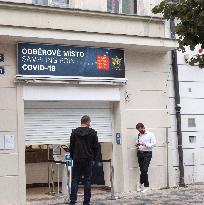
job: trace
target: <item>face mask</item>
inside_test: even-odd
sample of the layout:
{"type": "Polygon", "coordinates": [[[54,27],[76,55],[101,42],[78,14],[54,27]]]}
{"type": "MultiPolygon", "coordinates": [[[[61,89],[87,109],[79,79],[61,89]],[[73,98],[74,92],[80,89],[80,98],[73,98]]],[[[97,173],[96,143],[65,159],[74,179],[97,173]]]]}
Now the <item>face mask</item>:
{"type": "Polygon", "coordinates": [[[143,130],[140,131],[141,134],[145,134],[145,131],[143,130]]]}

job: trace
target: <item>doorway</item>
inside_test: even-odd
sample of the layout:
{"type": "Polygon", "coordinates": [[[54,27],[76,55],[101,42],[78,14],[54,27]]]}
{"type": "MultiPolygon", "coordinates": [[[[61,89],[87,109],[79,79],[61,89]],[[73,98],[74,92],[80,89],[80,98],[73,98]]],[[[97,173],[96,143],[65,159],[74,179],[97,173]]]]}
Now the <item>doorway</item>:
{"type": "MultiPolygon", "coordinates": [[[[63,203],[67,196],[62,194],[63,168],[64,168],[62,164],[53,163],[52,171],[49,170],[49,164],[48,159],[53,159],[53,144],[64,145],[69,146],[69,139],[72,129],[80,126],[80,119],[82,115],[89,114],[92,120],[92,127],[97,131],[100,144],[100,152],[98,158],[99,162],[96,167],[93,167],[93,181],[94,189],[93,196],[99,196],[102,194],[109,194],[110,190],[110,164],[102,160],[112,159],[112,134],[113,130],[112,125],[112,103],[108,102],[97,102],[51,101],[53,102],[45,101],[25,101],[24,121],[26,145],[25,149],[26,169],[27,202],[31,203],[34,201],[47,201],[55,203],[63,203]],[[54,172],[53,179],[54,191],[50,194],[49,183],[51,172],[54,172]]],[[[84,193],[83,192],[82,188],[79,189],[79,195],[84,193]]]]}

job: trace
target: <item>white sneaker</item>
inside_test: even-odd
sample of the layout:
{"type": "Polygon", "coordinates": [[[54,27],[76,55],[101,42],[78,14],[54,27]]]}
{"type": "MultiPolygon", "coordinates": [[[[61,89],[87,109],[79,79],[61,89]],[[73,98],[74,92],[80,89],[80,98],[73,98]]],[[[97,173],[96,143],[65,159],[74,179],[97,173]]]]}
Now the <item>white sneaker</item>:
{"type": "Polygon", "coordinates": [[[137,185],[137,191],[140,192],[143,190],[143,185],[138,182],[137,185]]]}
{"type": "Polygon", "coordinates": [[[147,192],[151,189],[149,187],[144,187],[144,189],[140,192],[145,193],[147,192]]]}

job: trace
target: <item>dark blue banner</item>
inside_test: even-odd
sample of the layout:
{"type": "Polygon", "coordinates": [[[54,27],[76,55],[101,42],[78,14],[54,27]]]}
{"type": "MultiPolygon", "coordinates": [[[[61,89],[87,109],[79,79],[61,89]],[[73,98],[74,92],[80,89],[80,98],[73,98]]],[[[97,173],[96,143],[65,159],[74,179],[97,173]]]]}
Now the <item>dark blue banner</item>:
{"type": "Polygon", "coordinates": [[[119,49],[109,49],[103,48],[83,47],[73,46],[57,45],[37,44],[29,43],[18,43],[18,75],[38,75],[42,76],[46,75],[57,76],[71,76],[94,77],[106,77],[121,78],[125,78],[124,51],[119,49]]]}

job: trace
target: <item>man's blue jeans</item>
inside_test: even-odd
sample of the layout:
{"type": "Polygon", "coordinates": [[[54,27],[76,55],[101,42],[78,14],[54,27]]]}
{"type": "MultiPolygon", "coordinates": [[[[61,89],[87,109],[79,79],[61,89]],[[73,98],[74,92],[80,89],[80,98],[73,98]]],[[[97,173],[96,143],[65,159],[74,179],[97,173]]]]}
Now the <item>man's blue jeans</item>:
{"type": "Polygon", "coordinates": [[[75,203],[77,200],[78,184],[81,177],[82,176],[84,176],[84,200],[83,204],[85,205],[89,205],[90,204],[91,194],[91,184],[92,170],[91,161],[86,159],[76,159],[78,160],[74,160],[73,165],[72,177],[71,190],[70,200],[71,204],[75,204],[75,203]]]}

